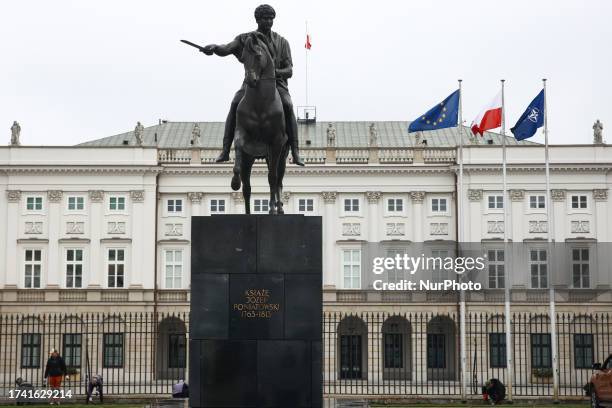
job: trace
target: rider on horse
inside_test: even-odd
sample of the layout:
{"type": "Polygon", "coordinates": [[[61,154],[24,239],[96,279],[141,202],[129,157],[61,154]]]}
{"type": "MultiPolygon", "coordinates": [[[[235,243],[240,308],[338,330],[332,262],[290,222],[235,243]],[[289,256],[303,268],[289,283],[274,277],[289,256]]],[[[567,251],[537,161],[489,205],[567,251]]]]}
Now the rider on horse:
{"type": "MultiPolygon", "coordinates": [[[[289,93],[287,80],[292,76],[293,70],[291,53],[288,41],[278,34],[271,30],[275,16],[275,10],[270,6],[266,4],[258,6],[255,10],[255,19],[258,25],[257,31],[263,34],[267,41],[268,48],[274,60],[276,70],[276,85],[282,102],[286,123],[287,134],[294,163],[303,166],[304,164],[299,156],[297,123],[293,109],[292,101],[289,93]]],[[[245,82],[237,92],[232,100],[229,113],[226,120],[223,142],[223,149],[216,162],[229,161],[229,153],[234,137],[236,125],[236,109],[245,92],[245,82]]],[[[240,60],[245,42],[250,33],[239,34],[233,41],[225,45],[219,45],[211,44],[203,47],[202,51],[207,55],[215,54],[219,56],[226,56],[232,54],[240,60]]]]}

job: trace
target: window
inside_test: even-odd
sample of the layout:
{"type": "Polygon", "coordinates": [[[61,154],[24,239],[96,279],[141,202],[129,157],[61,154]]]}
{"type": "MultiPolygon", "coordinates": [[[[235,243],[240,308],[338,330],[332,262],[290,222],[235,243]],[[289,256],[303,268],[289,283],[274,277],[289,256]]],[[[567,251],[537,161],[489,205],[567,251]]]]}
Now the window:
{"type": "Polygon", "coordinates": [[[431,272],[432,274],[432,278],[434,282],[442,282],[447,279],[449,274],[447,269],[444,268],[445,258],[449,257],[449,251],[445,250],[434,249],[432,252],[432,258],[436,258],[432,265],[433,269],[431,272]]]}
{"type": "MultiPolygon", "coordinates": [[[[387,272],[387,282],[400,282],[404,277],[404,269],[394,267],[390,269],[384,268],[387,272]]],[[[407,252],[403,250],[395,248],[397,249],[390,249],[386,251],[386,257],[395,259],[398,254],[401,258],[407,252]]]]}
{"type": "Polygon", "coordinates": [[[313,212],[314,210],[314,200],[312,199],[299,199],[298,202],[298,212],[304,213],[307,212],[313,212]]]}
{"type": "Polygon", "coordinates": [[[581,368],[590,369],[594,362],[594,353],[593,334],[574,334],[574,356],[575,368],[581,368]]]}
{"type": "Polygon", "coordinates": [[[123,333],[103,333],[103,368],[123,368],[123,333]]]}
{"type": "Polygon", "coordinates": [[[571,208],[574,209],[586,209],[587,207],[587,196],[585,195],[572,195],[571,198],[571,208]]]}
{"type": "Polygon", "coordinates": [[[120,288],[124,287],[125,263],[125,249],[108,249],[108,261],[107,265],[108,277],[108,288],[120,288]]]}
{"type": "Polygon", "coordinates": [[[168,199],[167,202],[167,212],[173,214],[182,213],[183,209],[183,200],[181,199],[168,199]]]}
{"type": "Polygon", "coordinates": [[[387,201],[387,211],[390,212],[399,213],[403,212],[404,208],[403,207],[403,199],[399,198],[389,198],[387,201]]]}
{"type": "Polygon", "coordinates": [[[183,263],[183,250],[165,250],[165,289],[178,289],[182,287],[183,263]]]}
{"type": "Polygon", "coordinates": [[[361,277],[361,249],[348,249],[342,251],[342,265],[344,284],[344,289],[360,289],[361,285],[360,279],[361,277]]]}
{"type": "Polygon", "coordinates": [[[80,196],[69,196],[68,199],[68,210],[71,211],[75,211],[84,210],[84,197],[80,196]]]}
{"type": "Polygon", "coordinates": [[[41,364],[41,333],[23,333],[21,337],[21,368],[40,368],[41,364]]]}
{"type": "Polygon", "coordinates": [[[26,198],[26,209],[29,211],[42,211],[43,207],[43,197],[41,196],[31,196],[26,198]]]}
{"type": "Polygon", "coordinates": [[[545,196],[543,195],[533,195],[529,197],[529,205],[530,209],[544,209],[545,207],[545,196]]]}
{"type": "Polygon", "coordinates": [[[83,249],[66,249],[66,288],[82,288],[83,271],[83,249]]]}
{"type": "Polygon", "coordinates": [[[432,212],[438,212],[443,213],[447,211],[447,199],[445,198],[432,198],[431,202],[432,208],[431,207],[432,212]]]}
{"type": "Polygon", "coordinates": [[[38,249],[26,249],[25,251],[24,278],[25,276],[24,287],[27,288],[40,288],[41,286],[42,253],[42,250],[38,249]]]}
{"type": "Polygon", "coordinates": [[[547,270],[547,251],[543,249],[531,249],[530,252],[530,259],[529,263],[530,267],[531,287],[535,289],[543,289],[548,287],[547,270]]]}
{"type": "Polygon", "coordinates": [[[488,208],[491,209],[503,209],[503,195],[490,195],[492,196],[488,196],[488,208]]]}
{"type": "Polygon", "coordinates": [[[225,212],[226,206],[225,199],[211,199],[210,202],[210,212],[213,213],[223,213],[225,212]]]}
{"type": "Polygon", "coordinates": [[[112,196],[110,197],[109,198],[109,210],[114,211],[124,211],[125,209],[125,197],[112,196]]]}
{"type": "Polygon", "coordinates": [[[254,199],[253,202],[253,211],[256,213],[267,213],[269,210],[269,199],[254,199]]]}
{"type": "Polygon", "coordinates": [[[186,368],[186,335],[183,333],[173,333],[169,334],[168,345],[169,343],[168,358],[168,368],[186,368]]]}
{"type": "Polygon", "coordinates": [[[445,335],[440,333],[427,333],[427,368],[446,368],[446,364],[445,335]]]}
{"type": "Polygon", "coordinates": [[[590,288],[589,263],[589,248],[580,248],[578,249],[572,249],[572,272],[573,288],[590,288]]]}
{"type": "Polygon", "coordinates": [[[63,334],[63,343],[62,356],[67,367],[70,368],[77,368],[81,367],[82,336],[81,334],[63,334]]]}
{"type": "Polygon", "coordinates": [[[356,213],[360,211],[359,200],[360,199],[354,198],[350,199],[344,199],[344,212],[350,213],[351,212],[356,213]]]}
{"type": "Polygon", "coordinates": [[[551,338],[550,334],[543,334],[540,333],[536,334],[531,334],[531,358],[532,368],[538,369],[539,368],[552,368],[551,338]]]}
{"type": "Polygon", "coordinates": [[[490,368],[506,368],[507,364],[506,355],[506,333],[489,333],[489,338],[490,368]]]}
{"type": "MultiPolygon", "coordinates": [[[[403,335],[398,332],[393,332],[391,333],[384,333],[384,368],[403,368],[403,335]]],[[[398,331],[398,329],[392,327],[391,331],[398,331]]],[[[397,326],[396,324],[391,326],[397,326]]]]}
{"type": "Polygon", "coordinates": [[[489,288],[494,289],[501,289],[505,288],[505,282],[504,259],[504,250],[488,250],[488,266],[489,288]]]}

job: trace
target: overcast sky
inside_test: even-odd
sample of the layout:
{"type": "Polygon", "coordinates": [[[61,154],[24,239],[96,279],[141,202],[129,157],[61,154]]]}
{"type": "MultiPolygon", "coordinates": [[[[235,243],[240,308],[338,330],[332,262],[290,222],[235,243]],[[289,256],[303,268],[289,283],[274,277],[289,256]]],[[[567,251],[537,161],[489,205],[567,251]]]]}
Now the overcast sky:
{"type": "MultiPolygon", "coordinates": [[[[612,57],[612,1],[472,0],[362,1],[278,0],[270,3],[278,12],[273,28],[291,43],[295,73],[289,84],[295,106],[306,104],[304,39],[306,20],[313,44],[308,56],[309,102],[317,107],[319,121],[413,120],[456,89],[458,77],[463,79],[464,119],[468,124],[499,89],[499,79],[505,78],[508,129],[542,87],[541,78],[547,77],[550,143],[592,143],[592,122],[598,118],[604,123],[604,138],[612,139],[612,84],[610,76],[612,57]]],[[[70,1],[64,0],[42,1],[23,0],[3,2],[0,29],[0,144],[9,143],[12,120],[21,122],[23,145],[71,145],[132,130],[138,120],[148,127],[162,118],[172,121],[224,121],[231,98],[242,82],[243,70],[234,57],[209,57],[179,42],[182,38],[201,44],[230,42],[237,34],[255,29],[253,10],[261,1],[70,1]]]]}

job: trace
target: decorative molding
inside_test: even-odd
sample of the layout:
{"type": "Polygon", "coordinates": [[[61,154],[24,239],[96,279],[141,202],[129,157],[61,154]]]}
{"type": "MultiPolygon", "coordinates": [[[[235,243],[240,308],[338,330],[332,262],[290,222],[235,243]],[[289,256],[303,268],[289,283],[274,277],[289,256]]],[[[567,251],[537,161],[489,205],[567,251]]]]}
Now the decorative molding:
{"type": "Polygon", "coordinates": [[[77,243],[86,244],[91,242],[91,240],[87,238],[83,238],[71,237],[72,238],[67,238],[59,239],[58,242],[61,243],[77,243]]]}
{"type": "Polygon", "coordinates": [[[203,192],[188,192],[187,195],[192,204],[200,204],[203,198],[204,194],[203,192]]]}
{"type": "Polygon", "coordinates": [[[378,191],[367,191],[366,193],[366,197],[368,201],[368,203],[373,204],[377,204],[382,196],[382,192],[378,191]]]}
{"type": "Polygon", "coordinates": [[[483,190],[481,189],[469,189],[468,192],[468,197],[469,201],[475,202],[477,201],[481,201],[483,197],[483,190]]]}
{"type": "Polygon", "coordinates": [[[231,195],[235,205],[240,205],[244,204],[244,198],[242,192],[232,192],[231,195]]]}
{"type": "Polygon", "coordinates": [[[520,202],[518,201],[523,201],[525,196],[525,190],[517,189],[511,189],[510,192],[510,197],[511,201],[520,202]]]}
{"type": "Polygon", "coordinates": [[[61,202],[63,196],[63,192],[60,190],[48,190],[47,193],[48,198],[49,202],[53,203],[57,203],[61,202]]]}
{"type": "Polygon", "coordinates": [[[143,202],[145,197],[145,191],[143,190],[131,190],[130,193],[131,198],[133,202],[143,202]]]}
{"type": "Polygon", "coordinates": [[[359,223],[343,223],[342,226],[342,235],[345,236],[357,236],[361,235],[361,224],[359,223]]]}
{"type": "Polygon", "coordinates": [[[434,236],[435,235],[448,235],[449,233],[449,224],[447,223],[430,223],[430,235],[434,236]]]}
{"type": "Polygon", "coordinates": [[[412,191],[410,192],[410,196],[411,198],[413,203],[418,204],[419,204],[423,203],[425,196],[425,192],[423,191],[412,191]]]}
{"type": "Polygon", "coordinates": [[[528,225],[529,231],[529,233],[547,233],[548,231],[548,222],[546,221],[529,221],[528,225]]]}
{"type": "Polygon", "coordinates": [[[84,222],[67,222],[66,225],[66,234],[84,234],[84,222]]]}
{"type": "Polygon", "coordinates": [[[20,201],[22,192],[19,190],[6,190],[8,202],[18,202],[20,201]]]}
{"type": "Polygon", "coordinates": [[[107,233],[110,234],[125,234],[126,232],[126,223],[124,222],[108,222],[107,227],[108,225],[108,229],[107,233]]]}
{"type": "Polygon", "coordinates": [[[566,198],[566,191],[564,190],[558,189],[554,189],[552,190],[551,191],[551,196],[553,201],[564,201],[566,198]]]}
{"type": "Polygon", "coordinates": [[[165,236],[182,236],[183,234],[183,224],[181,223],[168,223],[164,225],[166,226],[165,236]]]}
{"type": "Polygon", "coordinates": [[[590,231],[590,225],[589,221],[583,221],[571,221],[571,233],[589,233],[590,231]]]}
{"type": "Polygon", "coordinates": [[[282,193],[281,202],[282,200],[283,204],[287,204],[288,203],[290,199],[291,193],[290,191],[283,191],[282,193]]]}
{"type": "MultiPolygon", "coordinates": [[[[289,166],[286,171],[285,175],[306,176],[353,175],[393,175],[454,174],[454,170],[446,165],[435,165],[419,167],[410,167],[406,166],[402,167],[395,165],[379,165],[351,163],[346,165],[341,164],[333,166],[326,165],[295,169],[289,166]]],[[[176,166],[163,168],[163,173],[170,175],[226,176],[231,177],[233,174],[231,167],[228,167],[216,165],[197,167],[198,166],[184,167],[176,166]]],[[[252,169],[252,176],[267,177],[267,168],[263,166],[252,169]]]]}
{"type": "Polygon", "coordinates": [[[162,173],[163,169],[164,168],[152,166],[134,167],[116,166],[108,167],[86,166],[80,166],[76,165],[72,166],[34,166],[30,167],[24,166],[12,166],[0,166],[0,172],[3,172],[13,174],[41,174],[58,173],[101,174],[130,174],[141,175],[162,173]]]}
{"type": "Polygon", "coordinates": [[[104,198],[104,191],[100,190],[90,190],[89,193],[89,198],[91,202],[103,202],[104,198]]]}
{"type": "Polygon", "coordinates": [[[593,199],[596,201],[607,201],[608,197],[608,189],[594,189],[593,192],[593,199]]]}
{"type": "Polygon", "coordinates": [[[43,222],[25,222],[25,234],[42,234],[43,226],[43,222]]]}
{"type": "Polygon", "coordinates": [[[405,234],[405,223],[401,223],[397,222],[399,223],[387,223],[386,226],[386,235],[391,236],[404,236],[405,234]]]}
{"type": "Polygon", "coordinates": [[[334,204],[337,198],[337,195],[338,193],[334,191],[324,191],[320,193],[324,201],[324,203],[329,204],[334,204]]]}
{"type": "Polygon", "coordinates": [[[504,221],[487,221],[487,232],[493,234],[504,233],[504,221]]]}

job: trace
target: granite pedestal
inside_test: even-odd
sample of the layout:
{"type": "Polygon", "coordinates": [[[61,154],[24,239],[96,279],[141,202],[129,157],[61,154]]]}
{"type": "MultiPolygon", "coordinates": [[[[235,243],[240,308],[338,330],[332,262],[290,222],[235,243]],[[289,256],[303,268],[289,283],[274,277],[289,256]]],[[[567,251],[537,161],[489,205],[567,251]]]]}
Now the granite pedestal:
{"type": "Polygon", "coordinates": [[[265,215],[221,215],[192,218],[190,352],[190,407],[283,407],[322,407],[322,235],[321,218],[296,215],[271,216],[265,215]]]}

